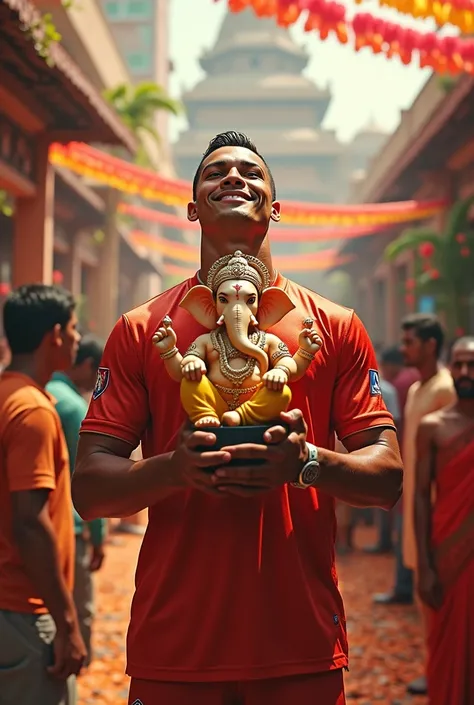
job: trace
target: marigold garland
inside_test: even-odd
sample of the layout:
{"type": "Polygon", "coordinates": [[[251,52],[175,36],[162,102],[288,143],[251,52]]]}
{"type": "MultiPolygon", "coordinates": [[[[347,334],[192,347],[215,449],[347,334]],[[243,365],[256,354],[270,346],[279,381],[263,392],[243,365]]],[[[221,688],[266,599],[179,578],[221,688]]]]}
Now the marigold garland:
{"type": "MultiPolygon", "coordinates": [[[[351,42],[357,51],[367,47],[377,54],[381,53],[390,58],[397,57],[406,65],[417,59],[421,68],[428,67],[439,73],[448,73],[455,75],[462,73],[474,74],[474,39],[451,36],[441,37],[433,32],[422,32],[386,21],[369,13],[356,13],[351,22],[346,16],[346,8],[343,4],[329,0],[228,0],[229,9],[234,13],[251,7],[258,16],[274,16],[279,24],[286,26],[295,22],[302,12],[306,12],[305,31],[317,31],[323,40],[333,33],[341,43],[351,42]]],[[[466,5],[465,0],[457,0],[456,4],[434,0],[378,0],[382,3],[418,17],[430,12],[445,23],[454,22],[466,32],[474,30],[474,10],[472,2],[466,5]]]]}

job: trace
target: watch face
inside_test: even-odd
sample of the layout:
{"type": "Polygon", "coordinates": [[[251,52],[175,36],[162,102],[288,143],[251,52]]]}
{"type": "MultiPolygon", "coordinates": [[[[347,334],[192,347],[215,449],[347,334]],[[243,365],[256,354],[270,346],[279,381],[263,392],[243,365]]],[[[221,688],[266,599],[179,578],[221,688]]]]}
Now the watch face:
{"type": "Polygon", "coordinates": [[[310,485],[314,483],[318,479],[319,475],[319,464],[315,462],[311,462],[306,465],[303,471],[301,477],[302,482],[306,485],[310,485]]]}

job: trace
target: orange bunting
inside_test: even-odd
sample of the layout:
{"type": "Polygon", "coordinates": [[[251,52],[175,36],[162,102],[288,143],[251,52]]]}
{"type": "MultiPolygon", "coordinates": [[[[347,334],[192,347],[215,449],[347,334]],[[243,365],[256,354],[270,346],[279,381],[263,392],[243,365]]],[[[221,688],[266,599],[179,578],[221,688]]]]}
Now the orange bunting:
{"type": "MultiPolygon", "coordinates": [[[[428,67],[439,73],[448,73],[455,75],[462,73],[474,74],[474,39],[449,36],[440,37],[436,32],[423,32],[386,21],[369,13],[356,13],[351,22],[347,18],[345,5],[331,0],[228,0],[229,9],[233,12],[239,12],[248,7],[252,7],[258,16],[274,16],[278,22],[287,26],[295,22],[304,11],[305,15],[305,31],[316,31],[323,41],[332,34],[343,44],[351,42],[357,52],[366,47],[376,54],[383,53],[388,59],[398,57],[403,64],[407,65],[416,60],[421,68],[428,67]]],[[[472,0],[379,0],[379,5],[385,5],[416,18],[434,17],[439,25],[451,24],[459,27],[464,34],[474,34],[474,6],[472,0]]]]}
{"type": "MultiPolygon", "coordinates": [[[[192,197],[192,183],[183,180],[166,178],[148,169],[142,168],[81,143],[72,142],[66,145],[53,144],[50,149],[49,158],[51,163],[61,166],[115,189],[151,201],[157,201],[168,205],[185,206],[192,197]]],[[[282,201],[282,222],[290,223],[300,226],[314,226],[325,225],[345,227],[358,227],[363,229],[425,219],[436,215],[447,206],[447,202],[442,200],[421,202],[413,201],[393,203],[346,205],[319,204],[291,201],[282,201]]]]}
{"type": "MultiPolygon", "coordinates": [[[[138,230],[133,230],[129,236],[132,242],[136,245],[159,253],[165,257],[179,262],[186,263],[197,268],[199,264],[199,247],[167,240],[161,237],[138,230]]],[[[275,264],[279,269],[288,271],[317,270],[322,270],[331,268],[341,261],[336,248],[332,248],[315,252],[293,255],[278,255],[274,257],[275,264]]]]}

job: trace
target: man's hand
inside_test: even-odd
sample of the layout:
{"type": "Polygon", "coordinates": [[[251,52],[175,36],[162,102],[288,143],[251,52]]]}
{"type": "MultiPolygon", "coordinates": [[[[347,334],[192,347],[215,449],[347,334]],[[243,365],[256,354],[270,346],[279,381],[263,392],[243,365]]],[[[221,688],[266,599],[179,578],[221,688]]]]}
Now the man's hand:
{"type": "Polygon", "coordinates": [[[442,587],[436,572],[433,568],[424,568],[419,571],[417,588],[419,596],[423,603],[434,610],[438,610],[442,606],[443,596],[442,587]]]}
{"type": "Polygon", "coordinates": [[[213,483],[219,492],[246,496],[250,496],[273,489],[287,483],[295,481],[307,457],[306,439],[307,427],[301,411],[294,409],[289,412],[281,412],[280,417],[282,422],[288,427],[288,431],[282,426],[274,426],[265,433],[264,440],[269,445],[257,444],[243,444],[221,449],[229,453],[232,460],[239,460],[240,464],[226,468],[219,468],[212,477],[213,483]],[[257,460],[264,461],[259,465],[253,466],[246,464],[250,460],[257,460]]]}
{"type": "Polygon", "coordinates": [[[89,567],[90,572],[95,572],[101,568],[105,555],[103,545],[92,545],[91,557],[89,567]]]}
{"type": "Polygon", "coordinates": [[[216,442],[216,436],[208,431],[194,431],[190,424],[186,422],[181,432],[173,459],[174,466],[179,474],[184,485],[188,485],[203,491],[214,494],[219,494],[213,480],[212,469],[224,466],[231,460],[231,454],[226,450],[203,451],[198,449],[213,446],[216,442]]]}
{"type": "Polygon", "coordinates": [[[71,675],[78,675],[87,656],[87,651],[85,646],[77,624],[75,624],[72,628],[58,629],[54,642],[54,654],[55,660],[54,665],[48,668],[49,674],[59,680],[65,680],[71,675]]]}

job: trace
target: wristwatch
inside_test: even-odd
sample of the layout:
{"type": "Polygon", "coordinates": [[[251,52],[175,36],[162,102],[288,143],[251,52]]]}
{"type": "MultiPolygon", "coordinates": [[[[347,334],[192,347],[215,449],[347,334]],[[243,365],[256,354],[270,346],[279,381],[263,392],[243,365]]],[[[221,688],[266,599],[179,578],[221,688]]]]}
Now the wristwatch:
{"type": "Polygon", "coordinates": [[[307,442],[306,444],[308,451],[308,460],[300,471],[297,481],[290,484],[293,486],[300,489],[307,489],[315,484],[320,475],[321,469],[318,460],[318,450],[316,446],[307,442]]]}

